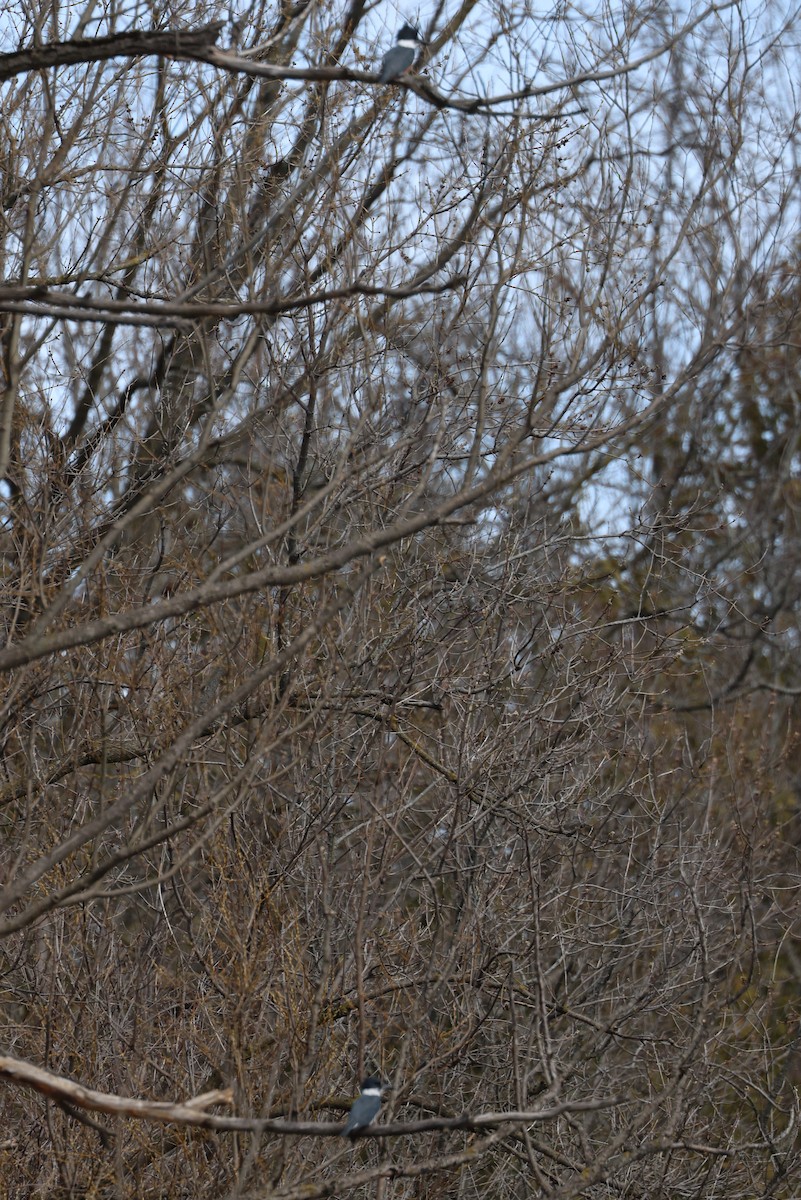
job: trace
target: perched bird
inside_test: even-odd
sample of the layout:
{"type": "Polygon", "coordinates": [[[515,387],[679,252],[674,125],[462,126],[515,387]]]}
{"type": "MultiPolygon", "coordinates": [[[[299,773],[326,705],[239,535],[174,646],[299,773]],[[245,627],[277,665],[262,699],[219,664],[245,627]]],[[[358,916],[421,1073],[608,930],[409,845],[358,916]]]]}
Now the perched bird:
{"type": "Polygon", "coordinates": [[[395,45],[384,56],[379,76],[380,83],[387,83],[396,79],[403,74],[412,66],[419,50],[423,44],[416,29],[408,24],[400,28],[395,45]]]}
{"type": "Polygon", "coordinates": [[[367,1078],[362,1082],[360,1095],[353,1103],[345,1126],[340,1136],[347,1136],[352,1139],[359,1131],[369,1126],[379,1111],[381,1102],[382,1084],[379,1076],[374,1075],[367,1078]]]}

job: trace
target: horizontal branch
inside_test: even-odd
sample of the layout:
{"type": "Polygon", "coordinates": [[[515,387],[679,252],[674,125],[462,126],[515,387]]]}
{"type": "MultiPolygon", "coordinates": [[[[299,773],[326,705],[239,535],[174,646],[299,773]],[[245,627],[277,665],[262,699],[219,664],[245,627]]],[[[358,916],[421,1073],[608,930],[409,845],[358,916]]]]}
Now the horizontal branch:
{"type": "Polygon", "coordinates": [[[0,82],[25,72],[107,60],[119,57],[162,56],[205,61],[225,23],[218,21],[196,29],[131,31],[90,39],[76,39],[51,43],[0,55],[0,82]]]}
{"type": "Polygon", "coordinates": [[[75,306],[40,303],[34,301],[8,299],[0,303],[0,312],[17,313],[33,318],[44,318],[48,320],[88,322],[135,327],[167,327],[189,334],[193,327],[190,320],[173,317],[131,313],[127,315],[119,315],[109,312],[94,312],[75,306]]]}
{"type": "Polygon", "coordinates": [[[129,301],[78,295],[34,284],[0,286],[0,311],[22,312],[31,316],[121,324],[185,326],[194,321],[206,318],[232,319],[244,315],[273,315],[306,308],[359,295],[391,299],[403,299],[425,294],[440,294],[458,287],[466,282],[467,276],[459,275],[440,284],[426,284],[392,287],[373,286],[357,282],[341,287],[281,299],[234,302],[129,301]]]}
{"type": "MultiPolygon", "coordinates": [[[[0,1056],[0,1076],[12,1083],[27,1086],[57,1102],[96,1112],[162,1123],[171,1123],[225,1131],[255,1131],[291,1136],[340,1136],[343,1124],[332,1122],[293,1121],[280,1119],[218,1116],[205,1111],[213,1104],[233,1103],[232,1089],[209,1092],[182,1103],[139,1100],[93,1090],[65,1077],[59,1076],[25,1061],[8,1056],[0,1056]]],[[[620,1106],[627,1102],[625,1097],[605,1097],[593,1100],[566,1101],[541,1110],[470,1114],[369,1127],[358,1136],[381,1138],[404,1136],[431,1131],[460,1130],[475,1131],[505,1125],[540,1123],[554,1120],[567,1113],[592,1112],[620,1106]]]]}
{"type": "MultiPolygon", "coordinates": [[[[225,23],[216,22],[198,29],[141,31],[136,30],[92,39],[77,39],[24,49],[0,56],[0,81],[28,71],[107,60],[117,57],[160,56],[203,62],[222,70],[281,81],[322,82],[351,82],[386,85],[381,83],[378,73],[339,67],[297,67],[254,61],[247,57],[219,49],[214,45],[225,23]]],[[[414,91],[421,99],[439,109],[449,109],[468,114],[488,113],[501,106],[577,88],[585,84],[603,82],[629,74],[670,53],[677,44],[710,16],[732,7],[736,0],[710,4],[671,37],[637,59],[614,66],[585,71],[565,79],[537,85],[528,85],[518,90],[493,96],[463,97],[443,94],[424,77],[413,74],[400,77],[391,83],[414,91]]],[[[532,118],[546,120],[558,119],[559,115],[531,113],[532,118]]]]}
{"type": "MultiPolygon", "coordinates": [[[[380,83],[378,73],[338,67],[297,68],[258,62],[216,49],[214,44],[225,22],[215,22],[197,29],[165,30],[133,30],[91,39],[75,39],[31,47],[0,55],[0,82],[24,73],[44,69],[85,64],[121,57],[159,56],[206,63],[220,69],[283,81],[380,83]]],[[[470,113],[502,101],[489,98],[452,99],[441,94],[427,81],[411,75],[393,82],[417,92],[424,100],[438,108],[451,108],[470,113]]],[[[530,93],[525,90],[504,99],[521,98],[530,93]]]]}

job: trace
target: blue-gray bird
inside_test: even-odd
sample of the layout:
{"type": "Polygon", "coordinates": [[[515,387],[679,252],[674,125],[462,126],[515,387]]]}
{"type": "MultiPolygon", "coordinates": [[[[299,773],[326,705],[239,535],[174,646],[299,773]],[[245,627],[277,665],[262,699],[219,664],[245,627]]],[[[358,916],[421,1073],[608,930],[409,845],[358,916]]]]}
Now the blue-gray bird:
{"type": "Polygon", "coordinates": [[[380,83],[387,83],[396,79],[403,74],[412,66],[419,50],[423,44],[416,29],[408,24],[402,27],[398,34],[395,45],[388,51],[384,57],[379,75],[380,83]]]}
{"type": "Polygon", "coordinates": [[[365,1079],[361,1086],[361,1094],[353,1103],[345,1126],[340,1136],[347,1136],[352,1139],[358,1132],[370,1125],[379,1111],[381,1102],[382,1084],[379,1076],[374,1075],[365,1079]]]}

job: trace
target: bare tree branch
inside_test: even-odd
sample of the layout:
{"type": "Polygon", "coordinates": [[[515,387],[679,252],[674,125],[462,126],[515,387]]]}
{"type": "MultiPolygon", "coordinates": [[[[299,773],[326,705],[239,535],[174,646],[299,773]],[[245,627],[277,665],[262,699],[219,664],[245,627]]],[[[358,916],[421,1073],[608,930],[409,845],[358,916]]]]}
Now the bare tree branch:
{"type": "MultiPolygon", "coordinates": [[[[227,1117],[210,1114],[204,1111],[213,1105],[234,1103],[231,1088],[208,1092],[181,1103],[132,1099],[96,1091],[18,1059],[0,1055],[0,1076],[14,1083],[28,1086],[49,1098],[85,1109],[163,1123],[172,1123],[219,1130],[251,1130],[283,1135],[306,1136],[339,1136],[344,1125],[327,1122],[292,1121],[279,1119],[227,1117]]],[[[498,1126],[549,1122],[566,1113],[594,1112],[618,1107],[626,1103],[625,1097],[610,1097],[594,1100],[565,1102],[543,1109],[524,1112],[463,1114],[457,1117],[431,1118],[410,1122],[371,1126],[358,1132],[359,1137],[384,1138],[447,1130],[475,1131],[498,1126]]]]}
{"type": "Polygon", "coordinates": [[[57,42],[0,55],[0,82],[23,73],[57,67],[104,61],[119,57],[132,57],[144,55],[163,55],[193,60],[203,60],[213,46],[225,24],[220,20],[196,29],[164,30],[132,30],[99,38],[57,42]]]}
{"type": "Polygon", "coordinates": [[[404,287],[381,287],[358,283],[305,295],[265,301],[250,301],[223,303],[208,302],[198,303],[179,301],[128,301],[76,295],[33,285],[18,287],[0,287],[0,311],[23,312],[30,316],[128,324],[163,325],[191,329],[191,321],[211,317],[230,319],[244,315],[272,315],[299,310],[315,305],[360,295],[400,299],[424,295],[439,295],[463,285],[467,276],[458,275],[440,284],[415,283],[404,287]]]}

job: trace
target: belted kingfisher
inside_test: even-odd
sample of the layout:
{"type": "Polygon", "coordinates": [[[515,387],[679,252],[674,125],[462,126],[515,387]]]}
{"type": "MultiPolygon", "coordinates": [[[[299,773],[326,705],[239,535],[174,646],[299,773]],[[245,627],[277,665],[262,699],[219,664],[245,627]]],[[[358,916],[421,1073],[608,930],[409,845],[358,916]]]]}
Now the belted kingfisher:
{"type": "Polygon", "coordinates": [[[345,1126],[340,1136],[347,1136],[352,1139],[361,1130],[370,1125],[375,1117],[379,1112],[383,1087],[379,1076],[374,1075],[365,1079],[361,1086],[361,1094],[353,1103],[345,1126]]]}
{"type": "Polygon", "coordinates": [[[387,83],[396,79],[411,67],[420,48],[423,44],[416,29],[408,24],[402,27],[398,33],[396,43],[384,56],[378,80],[382,83],[387,83]]]}

